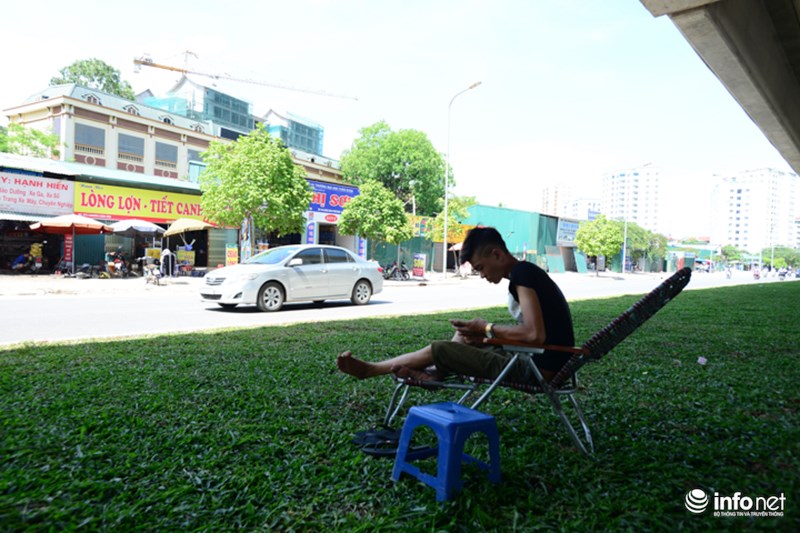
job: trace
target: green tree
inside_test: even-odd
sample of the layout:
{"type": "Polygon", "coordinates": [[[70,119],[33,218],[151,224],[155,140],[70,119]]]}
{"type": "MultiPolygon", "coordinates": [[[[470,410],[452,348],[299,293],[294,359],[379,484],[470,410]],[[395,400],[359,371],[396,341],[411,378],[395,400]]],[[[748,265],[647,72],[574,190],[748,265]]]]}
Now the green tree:
{"type": "Polygon", "coordinates": [[[255,227],[282,234],[302,232],[305,224],[304,212],[308,210],[313,193],[305,178],[306,172],[293,162],[290,152],[282,145],[281,140],[271,137],[263,126],[232,142],[212,141],[207,152],[203,152],[203,159],[207,166],[200,175],[201,203],[204,215],[209,220],[218,224],[237,227],[246,219],[251,219],[255,227]]]}
{"type": "MultiPolygon", "coordinates": [[[[575,242],[579,249],[583,251],[587,256],[603,256],[610,260],[613,256],[621,251],[623,242],[623,232],[621,226],[614,221],[607,220],[604,215],[600,215],[594,221],[585,221],[581,223],[576,233],[575,242]]],[[[599,270],[595,271],[599,276],[599,270]]]]}
{"type": "Polygon", "coordinates": [[[722,247],[722,255],[725,261],[729,262],[738,261],[742,260],[742,257],[748,253],[743,250],[738,249],[734,246],[730,245],[726,245],[722,247]]]}
{"type": "Polygon", "coordinates": [[[761,256],[765,264],[769,264],[774,256],[774,268],[780,268],[780,266],[800,266],[800,250],[797,250],[783,246],[777,246],[773,248],[771,247],[764,248],[761,252],[761,256]]]}
{"type": "MultiPolygon", "coordinates": [[[[664,257],[666,252],[667,240],[665,236],[655,233],[643,228],[637,224],[632,222],[627,222],[627,244],[626,253],[630,255],[631,261],[635,264],[639,263],[642,258],[651,261],[664,257]]],[[[624,237],[625,234],[624,225],[624,221],[614,221],[619,227],[624,237]]]]}
{"type": "Polygon", "coordinates": [[[371,180],[363,183],[360,187],[359,195],[355,197],[345,206],[340,218],[338,226],[340,231],[346,234],[353,234],[373,240],[387,242],[396,245],[413,237],[413,228],[407,213],[405,212],[403,202],[379,182],[371,180]]]}
{"type": "Polygon", "coordinates": [[[129,100],[135,100],[135,95],[130,83],[121,79],[120,71],[99,59],[93,59],[78,60],[59,71],[60,76],[52,77],[49,85],[54,86],[73,83],[119,96],[129,100]]]}
{"type": "Polygon", "coordinates": [[[648,260],[652,261],[656,259],[663,259],[666,255],[668,240],[666,236],[652,232],[650,234],[650,243],[647,254],[648,260]]]}
{"type": "Polygon", "coordinates": [[[26,128],[18,124],[11,123],[7,129],[0,127],[0,152],[12,153],[16,154],[42,158],[58,157],[60,153],[59,147],[60,143],[60,139],[57,135],[32,128],[26,128]]]}
{"type": "Polygon", "coordinates": [[[341,155],[341,169],[346,180],[358,185],[371,180],[380,182],[406,204],[406,210],[410,212],[414,203],[418,215],[429,215],[441,211],[444,192],[444,175],[445,163],[441,154],[437,152],[425,134],[416,130],[409,130],[392,131],[387,122],[381,121],[361,129],[359,138],[355,140],[351,148],[341,155]]]}
{"type": "MultiPolygon", "coordinates": [[[[461,239],[461,230],[459,226],[465,219],[469,217],[469,208],[477,203],[476,197],[457,196],[448,199],[448,246],[457,243],[456,239],[461,239]]],[[[443,242],[444,230],[444,212],[443,210],[438,213],[434,219],[432,232],[433,240],[439,242],[443,242]]]]}

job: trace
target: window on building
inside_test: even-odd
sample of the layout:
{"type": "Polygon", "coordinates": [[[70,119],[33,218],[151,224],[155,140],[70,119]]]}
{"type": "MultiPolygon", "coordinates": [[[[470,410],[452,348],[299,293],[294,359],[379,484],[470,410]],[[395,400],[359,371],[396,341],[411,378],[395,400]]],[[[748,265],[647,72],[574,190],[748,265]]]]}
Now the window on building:
{"type": "Polygon", "coordinates": [[[155,166],[162,168],[173,169],[177,168],[178,146],[160,142],[156,142],[156,149],[155,166]]]}
{"type": "Polygon", "coordinates": [[[164,116],[160,117],[160,119],[163,123],[171,125],[175,124],[172,118],[168,116],[164,116]]]}
{"type": "Polygon", "coordinates": [[[188,162],[198,162],[202,163],[203,161],[202,157],[200,156],[201,152],[200,150],[187,149],[188,158],[188,162]]]}
{"type": "Polygon", "coordinates": [[[139,112],[138,108],[132,105],[127,105],[123,107],[123,110],[130,114],[138,116],[140,116],[140,112],[139,112]]]}
{"type": "Polygon", "coordinates": [[[96,155],[104,155],[105,149],[105,129],[94,127],[79,123],[75,123],[75,146],[74,148],[76,152],[86,153],[96,155]]]}
{"type": "Polygon", "coordinates": [[[119,145],[118,152],[118,158],[120,161],[127,162],[142,163],[144,159],[144,138],[134,136],[121,133],[120,132],[118,141],[119,145]]]}
{"type": "Polygon", "coordinates": [[[96,95],[89,93],[83,95],[84,100],[89,103],[98,105],[102,105],[101,101],[96,95]]]}

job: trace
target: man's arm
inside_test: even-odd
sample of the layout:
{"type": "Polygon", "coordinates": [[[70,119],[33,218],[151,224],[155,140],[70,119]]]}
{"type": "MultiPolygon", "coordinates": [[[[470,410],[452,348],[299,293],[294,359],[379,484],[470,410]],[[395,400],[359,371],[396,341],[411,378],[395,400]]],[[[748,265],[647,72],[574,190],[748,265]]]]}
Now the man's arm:
{"type": "Polygon", "coordinates": [[[517,293],[522,314],[523,320],[522,324],[506,325],[495,325],[493,329],[494,335],[497,337],[524,342],[531,344],[538,345],[544,344],[546,339],[546,331],[541,306],[536,291],[532,288],[521,286],[517,286],[517,293]]]}

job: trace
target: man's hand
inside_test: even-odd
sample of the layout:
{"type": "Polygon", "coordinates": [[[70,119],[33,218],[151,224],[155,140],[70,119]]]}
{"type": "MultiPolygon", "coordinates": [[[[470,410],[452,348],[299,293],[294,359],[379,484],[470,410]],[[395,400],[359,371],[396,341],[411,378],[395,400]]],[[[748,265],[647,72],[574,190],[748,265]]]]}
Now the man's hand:
{"type": "Polygon", "coordinates": [[[473,345],[482,345],[486,334],[486,326],[488,322],[484,319],[480,318],[475,318],[470,320],[454,319],[449,320],[459,334],[463,337],[465,343],[473,345]]]}

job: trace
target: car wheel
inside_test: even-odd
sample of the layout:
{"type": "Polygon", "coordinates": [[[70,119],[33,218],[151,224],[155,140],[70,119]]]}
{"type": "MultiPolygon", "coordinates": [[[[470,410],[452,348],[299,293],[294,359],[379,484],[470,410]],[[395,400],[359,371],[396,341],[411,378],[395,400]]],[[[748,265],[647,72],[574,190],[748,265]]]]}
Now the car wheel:
{"type": "Polygon", "coordinates": [[[367,281],[362,279],[357,282],[352,292],[351,300],[354,305],[364,305],[369,302],[372,294],[372,289],[370,283],[367,281]]]}
{"type": "Polygon", "coordinates": [[[220,303],[217,304],[222,308],[227,310],[234,309],[239,304],[220,303]]]}
{"type": "Polygon", "coordinates": [[[259,289],[257,303],[259,310],[268,312],[277,311],[281,309],[285,300],[283,288],[277,282],[268,282],[259,289]]]}

